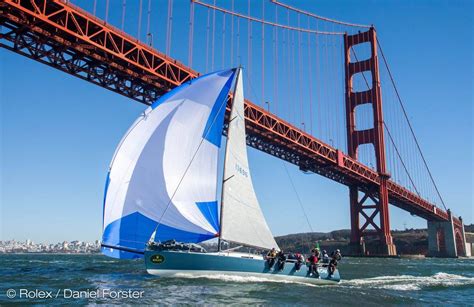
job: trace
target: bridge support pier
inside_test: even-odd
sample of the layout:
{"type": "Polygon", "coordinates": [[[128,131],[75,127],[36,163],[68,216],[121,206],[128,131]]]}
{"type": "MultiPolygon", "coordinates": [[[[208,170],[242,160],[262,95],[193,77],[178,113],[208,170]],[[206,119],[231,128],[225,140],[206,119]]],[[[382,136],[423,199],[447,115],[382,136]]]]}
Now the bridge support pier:
{"type": "Polygon", "coordinates": [[[456,227],[453,221],[453,217],[449,209],[448,212],[448,221],[428,221],[428,257],[452,257],[465,256],[466,241],[465,238],[464,227],[461,219],[461,227],[456,227]]]}

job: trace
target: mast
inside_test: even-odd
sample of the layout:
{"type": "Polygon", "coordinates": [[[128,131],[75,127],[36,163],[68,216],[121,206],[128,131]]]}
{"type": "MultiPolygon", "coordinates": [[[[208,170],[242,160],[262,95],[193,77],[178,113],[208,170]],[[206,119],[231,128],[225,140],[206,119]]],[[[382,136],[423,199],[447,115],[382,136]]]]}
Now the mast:
{"type": "MultiPolygon", "coordinates": [[[[230,178],[225,178],[226,174],[226,170],[224,166],[223,174],[223,178],[221,190],[221,195],[220,218],[220,225],[218,241],[218,251],[221,251],[222,236],[223,222],[224,196],[224,186],[225,182],[233,177],[233,176],[228,177],[230,178]]],[[[241,71],[241,67],[240,65],[238,69],[237,67],[237,74],[235,75],[235,79],[236,81],[234,85],[233,97],[232,100],[234,100],[236,95],[237,85],[241,71]]],[[[229,144],[228,140],[230,137],[230,129],[228,129],[227,139],[223,163],[226,164],[228,154],[229,144]]],[[[232,110],[234,106],[232,102],[231,113],[230,111],[230,115],[231,117],[233,113],[232,110]]],[[[229,123],[234,119],[230,118],[229,123]]]]}

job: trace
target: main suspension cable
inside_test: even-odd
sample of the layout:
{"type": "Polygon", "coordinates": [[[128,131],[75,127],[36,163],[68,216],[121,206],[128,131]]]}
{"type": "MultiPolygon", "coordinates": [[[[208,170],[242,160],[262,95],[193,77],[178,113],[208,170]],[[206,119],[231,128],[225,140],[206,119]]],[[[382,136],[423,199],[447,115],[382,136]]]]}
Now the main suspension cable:
{"type": "MultiPolygon", "coordinates": [[[[398,156],[407,175],[417,194],[421,197],[421,195],[418,190],[404,162],[392,136],[387,125],[386,124],[384,120],[383,123],[384,126],[387,131],[389,138],[398,156]]],[[[370,86],[366,77],[365,76],[364,72],[362,72],[362,75],[368,89],[369,90],[370,90],[370,86]]],[[[351,50],[354,54],[355,59],[357,62],[359,61],[356,52],[351,46],[351,50]]]]}
{"type": "Polygon", "coordinates": [[[232,11],[210,4],[202,2],[199,0],[191,0],[196,4],[215,10],[213,11],[218,11],[242,18],[251,21],[262,23],[268,25],[275,26],[281,28],[285,28],[291,30],[302,32],[313,33],[323,35],[344,35],[344,32],[338,32],[320,31],[290,26],[279,24],[250,16],[251,15],[246,15],[232,11]]]}
{"type": "Polygon", "coordinates": [[[395,83],[393,76],[389,67],[383,51],[380,42],[377,37],[376,41],[382,56],[382,58],[387,69],[389,76],[397,97],[405,118],[408,124],[408,126],[414,139],[415,143],[420,154],[423,162],[426,168],[430,178],[437,193],[438,197],[439,197],[444,208],[447,210],[446,206],[432,175],[422,151],[408,116],[402,100],[395,83]]]}
{"type": "Polygon", "coordinates": [[[369,28],[372,26],[368,25],[358,24],[341,21],[325,17],[306,11],[302,10],[286,4],[280,2],[276,0],[272,0],[270,1],[276,5],[281,6],[289,10],[295,11],[296,12],[302,14],[321,20],[347,26],[365,28],[369,28]]]}

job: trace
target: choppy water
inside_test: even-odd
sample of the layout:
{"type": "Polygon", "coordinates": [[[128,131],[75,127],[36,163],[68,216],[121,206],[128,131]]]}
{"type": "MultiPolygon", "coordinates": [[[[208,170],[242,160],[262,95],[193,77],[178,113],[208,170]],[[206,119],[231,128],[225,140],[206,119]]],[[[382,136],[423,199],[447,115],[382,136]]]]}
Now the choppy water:
{"type": "MultiPolygon", "coordinates": [[[[474,305],[474,259],[387,259],[365,258],[344,258],[339,267],[343,280],[339,285],[319,286],[302,283],[268,281],[264,278],[229,276],[202,276],[197,278],[183,274],[183,278],[169,279],[160,279],[146,274],[142,261],[123,261],[115,260],[99,255],[26,255],[0,255],[0,303],[20,303],[33,302],[49,304],[80,303],[111,303],[164,304],[189,303],[226,304],[230,303],[245,304],[256,304],[345,305],[350,304],[377,305],[381,304],[474,305]],[[72,292],[63,289],[79,290],[92,292],[110,289],[106,298],[71,298],[72,292]],[[19,298],[21,289],[50,291],[53,298],[19,298]],[[130,290],[142,291],[142,298],[111,298],[118,290],[130,290]],[[16,297],[11,299],[6,296],[9,289],[14,289],[16,297]]],[[[38,294],[30,292],[30,296],[38,296],[38,294]]]]}

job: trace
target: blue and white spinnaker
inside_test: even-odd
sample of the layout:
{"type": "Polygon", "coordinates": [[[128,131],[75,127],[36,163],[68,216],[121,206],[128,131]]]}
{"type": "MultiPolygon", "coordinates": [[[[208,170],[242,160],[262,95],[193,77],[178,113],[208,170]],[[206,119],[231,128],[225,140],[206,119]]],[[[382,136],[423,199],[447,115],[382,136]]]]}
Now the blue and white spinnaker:
{"type": "Polygon", "coordinates": [[[218,236],[219,224],[217,194],[217,174],[218,152],[220,146],[227,98],[229,91],[234,80],[235,69],[205,75],[173,90],[158,100],[139,117],[123,138],[116,151],[107,177],[104,204],[102,251],[106,255],[118,258],[141,258],[148,242],[156,228],[155,241],[163,241],[171,239],[184,242],[200,242],[218,236]]]}

